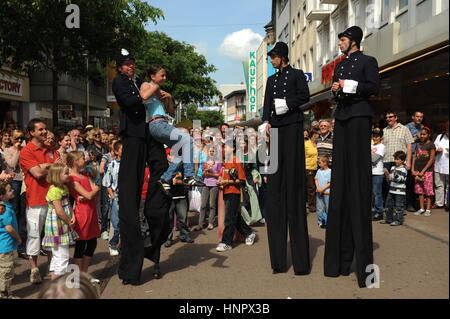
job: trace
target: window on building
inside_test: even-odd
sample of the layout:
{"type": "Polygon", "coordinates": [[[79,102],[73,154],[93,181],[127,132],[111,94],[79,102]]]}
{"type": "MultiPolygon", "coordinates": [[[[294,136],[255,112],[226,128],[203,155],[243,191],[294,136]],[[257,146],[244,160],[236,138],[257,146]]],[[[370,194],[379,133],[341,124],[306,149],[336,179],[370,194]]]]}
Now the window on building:
{"type": "Polygon", "coordinates": [[[396,21],[398,21],[400,25],[400,33],[404,32],[404,31],[408,30],[409,26],[408,2],[408,1],[409,0],[398,0],[396,13],[397,13],[396,21]]]}
{"type": "Polygon", "coordinates": [[[367,0],[366,4],[365,13],[365,20],[363,24],[365,26],[364,31],[365,37],[366,37],[372,34],[374,26],[375,16],[375,7],[374,0],[367,0]]]}
{"type": "Polygon", "coordinates": [[[296,27],[296,23],[295,18],[292,22],[292,43],[294,43],[296,39],[296,33],[297,29],[296,27]]]}
{"type": "Polygon", "coordinates": [[[383,26],[385,24],[391,22],[389,21],[390,9],[390,0],[382,0],[381,11],[381,26],[383,26]]]}
{"type": "Polygon", "coordinates": [[[416,24],[419,24],[424,22],[432,17],[432,11],[433,9],[432,0],[425,0],[421,1],[418,1],[416,9],[416,24]]]}
{"type": "Polygon", "coordinates": [[[281,14],[289,1],[290,0],[280,0],[280,10],[279,14],[281,14]]]}
{"type": "MultiPolygon", "coordinates": [[[[331,32],[330,37],[331,35],[331,39],[337,39],[337,36],[342,29],[341,28],[339,25],[339,15],[337,14],[334,16],[333,16],[331,20],[332,20],[331,32]]],[[[338,48],[335,42],[331,40],[330,45],[330,52],[332,52],[332,56],[335,57],[337,56],[338,52],[338,48]]]]}
{"type": "Polygon", "coordinates": [[[311,72],[314,73],[314,65],[315,67],[314,60],[314,48],[312,47],[310,47],[309,52],[309,68],[307,72],[311,72]]]}
{"type": "Polygon", "coordinates": [[[302,60],[303,58],[303,63],[301,69],[305,71],[306,73],[307,67],[306,52],[304,55],[303,53],[302,60]]]}
{"type": "Polygon", "coordinates": [[[408,8],[408,4],[409,0],[398,0],[398,12],[402,11],[403,10],[408,8]]]}
{"type": "Polygon", "coordinates": [[[303,9],[302,23],[302,27],[305,28],[306,26],[306,15],[307,13],[306,0],[303,5],[302,11],[303,9]]]}

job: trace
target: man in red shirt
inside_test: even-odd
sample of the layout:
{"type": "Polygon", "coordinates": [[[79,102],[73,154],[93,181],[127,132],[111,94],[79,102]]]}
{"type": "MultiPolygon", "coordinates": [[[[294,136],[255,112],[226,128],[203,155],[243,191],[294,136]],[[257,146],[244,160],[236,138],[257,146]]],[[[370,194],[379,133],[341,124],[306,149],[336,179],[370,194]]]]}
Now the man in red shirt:
{"type": "Polygon", "coordinates": [[[28,236],[26,246],[26,252],[29,257],[31,268],[30,283],[40,283],[42,281],[37,264],[37,260],[41,247],[40,235],[43,229],[47,212],[48,203],[47,205],[46,195],[50,185],[46,182],[46,178],[49,166],[57,160],[57,153],[49,149],[43,144],[47,137],[47,132],[45,123],[39,119],[32,119],[27,126],[27,131],[31,137],[31,141],[20,151],[20,165],[24,175],[24,180],[26,187],[26,208],[27,230],[28,236]]]}
{"type": "Polygon", "coordinates": [[[242,163],[239,162],[234,154],[234,150],[233,140],[225,141],[225,154],[233,154],[232,156],[225,156],[225,162],[223,168],[223,175],[219,179],[218,185],[223,185],[223,196],[225,204],[225,210],[224,229],[221,241],[215,251],[222,252],[232,249],[232,243],[235,230],[241,233],[246,238],[245,243],[249,246],[253,245],[256,235],[243,219],[240,213],[241,183],[244,183],[246,178],[242,163]],[[229,157],[232,160],[228,162],[229,157]]]}

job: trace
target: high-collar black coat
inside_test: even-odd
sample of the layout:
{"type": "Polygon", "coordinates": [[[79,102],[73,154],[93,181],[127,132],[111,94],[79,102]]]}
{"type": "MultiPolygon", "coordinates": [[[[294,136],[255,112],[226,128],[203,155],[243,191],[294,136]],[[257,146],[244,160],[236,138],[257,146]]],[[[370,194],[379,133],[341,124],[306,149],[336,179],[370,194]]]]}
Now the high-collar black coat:
{"type": "Polygon", "coordinates": [[[278,127],[302,121],[304,120],[303,113],[298,107],[309,101],[309,90],[304,72],[298,69],[294,69],[289,65],[268,78],[265,92],[263,114],[263,122],[268,121],[272,127],[278,127]],[[282,115],[276,115],[275,111],[274,100],[277,98],[285,99],[289,110],[288,112],[282,115]]]}

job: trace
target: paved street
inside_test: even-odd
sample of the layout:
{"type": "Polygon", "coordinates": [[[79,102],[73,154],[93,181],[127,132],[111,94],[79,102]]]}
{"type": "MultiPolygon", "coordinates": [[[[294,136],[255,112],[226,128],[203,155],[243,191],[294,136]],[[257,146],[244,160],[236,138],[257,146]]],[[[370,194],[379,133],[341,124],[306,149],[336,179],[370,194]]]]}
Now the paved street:
{"type": "MultiPolygon", "coordinates": [[[[224,253],[215,252],[218,232],[205,230],[193,233],[194,244],[177,243],[171,247],[162,249],[161,264],[163,278],[159,280],[151,279],[152,263],[145,260],[141,286],[123,286],[115,273],[118,257],[109,257],[105,240],[100,240],[90,271],[93,276],[102,280],[100,286],[103,298],[138,298],[147,299],[162,298],[166,299],[215,298],[284,299],[289,297],[295,299],[320,298],[449,298],[449,226],[448,213],[436,209],[431,217],[416,216],[408,212],[403,227],[394,227],[374,223],[374,250],[375,263],[380,267],[381,287],[377,289],[361,289],[357,287],[356,278],[353,272],[349,277],[329,278],[323,276],[324,230],[317,228],[315,215],[308,215],[312,264],[312,273],[308,276],[294,276],[292,266],[286,274],[272,275],[269,261],[266,230],[264,226],[253,228],[258,234],[257,242],[251,248],[242,243],[231,251],[224,253]]],[[[29,269],[25,260],[18,259],[19,266],[16,270],[13,291],[22,298],[35,298],[40,287],[28,283],[29,269]]],[[[45,270],[45,257],[40,257],[41,271],[45,270]]]]}

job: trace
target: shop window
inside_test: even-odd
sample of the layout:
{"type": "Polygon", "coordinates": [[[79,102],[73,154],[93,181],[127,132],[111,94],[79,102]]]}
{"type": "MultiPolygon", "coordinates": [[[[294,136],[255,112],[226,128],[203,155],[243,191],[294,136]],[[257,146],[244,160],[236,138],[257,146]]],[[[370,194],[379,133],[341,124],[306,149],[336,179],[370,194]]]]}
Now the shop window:
{"type": "Polygon", "coordinates": [[[407,64],[403,66],[380,75],[381,80],[380,93],[372,102],[376,115],[374,119],[379,122],[380,126],[385,127],[386,125],[382,115],[388,110],[392,110],[398,113],[399,121],[403,124],[410,122],[412,112],[419,110],[424,113],[424,124],[431,127],[434,132],[438,131],[441,123],[448,120],[448,115],[449,97],[448,93],[449,77],[449,60],[448,49],[441,52],[407,64]]]}

